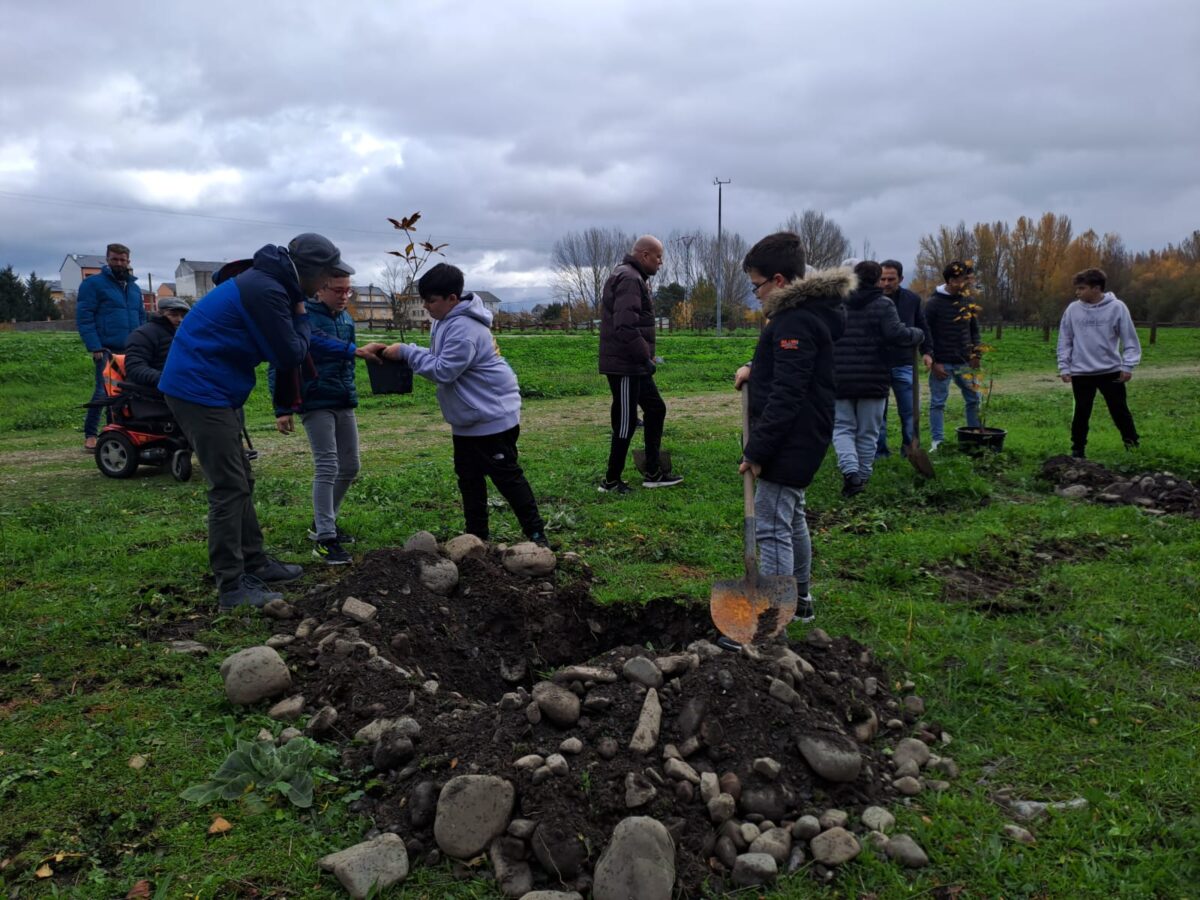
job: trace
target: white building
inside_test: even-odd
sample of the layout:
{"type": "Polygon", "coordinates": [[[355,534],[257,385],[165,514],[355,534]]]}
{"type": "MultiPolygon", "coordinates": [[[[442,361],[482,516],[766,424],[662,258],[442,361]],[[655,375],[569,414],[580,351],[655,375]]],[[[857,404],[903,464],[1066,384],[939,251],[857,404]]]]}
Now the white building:
{"type": "Polygon", "coordinates": [[[77,294],[80,285],[85,278],[98,273],[106,263],[106,256],[83,254],[68,254],[60,267],[60,281],[63,294],[77,294]]]}
{"type": "Polygon", "coordinates": [[[225,263],[221,262],[190,260],[181,258],[175,272],[175,284],[176,296],[193,300],[200,299],[213,289],[213,276],[225,263]]]}

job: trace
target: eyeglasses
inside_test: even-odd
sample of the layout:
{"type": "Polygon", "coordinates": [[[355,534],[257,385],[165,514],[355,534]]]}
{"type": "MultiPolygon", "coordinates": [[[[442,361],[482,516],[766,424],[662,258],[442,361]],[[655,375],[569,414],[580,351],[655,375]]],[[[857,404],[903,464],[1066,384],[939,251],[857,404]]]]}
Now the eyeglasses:
{"type": "Polygon", "coordinates": [[[768,279],[758,283],[751,281],[750,282],[753,294],[757,295],[759,290],[765,286],[772,283],[772,279],[768,279]]]}
{"type": "Polygon", "coordinates": [[[343,288],[337,288],[326,285],[321,290],[336,296],[350,296],[354,293],[353,288],[349,287],[343,288]]]}

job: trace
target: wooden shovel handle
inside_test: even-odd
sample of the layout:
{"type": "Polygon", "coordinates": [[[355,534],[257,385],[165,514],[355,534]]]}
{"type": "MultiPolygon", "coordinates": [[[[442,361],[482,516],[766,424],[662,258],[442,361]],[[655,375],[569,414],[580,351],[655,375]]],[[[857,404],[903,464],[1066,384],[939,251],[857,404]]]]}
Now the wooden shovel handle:
{"type": "MultiPolygon", "coordinates": [[[[753,585],[757,584],[758,569],[756,560],[755,509],[754,501],[755,495],[754,476],[748,467],[743,474],[744,523],[744,563],[747,582],[753,585]]],[[[741,409],[742,415],[742,445],[744,449],[748,443],[750,424],[750,409],[749,382],[743,384],[741,391],[742,397],[741,409]]]]}

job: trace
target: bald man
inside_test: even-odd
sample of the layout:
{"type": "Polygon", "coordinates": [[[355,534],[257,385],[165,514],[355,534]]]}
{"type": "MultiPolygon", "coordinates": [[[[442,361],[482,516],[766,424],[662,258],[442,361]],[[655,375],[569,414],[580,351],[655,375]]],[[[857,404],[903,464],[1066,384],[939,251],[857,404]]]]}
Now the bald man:
{"type": "Polygon", "coordinates": [[[632,488],[621,478],[637,420],[637,408],[641,408],[644,420],[645,464],[643,487],[654,488],[679,484],[683,477],[662,469],[660,447],[667,409],[652,378],[656,369],[654,308],[648,280],[663,264],[663,243],[649,235],[639,238],[605,283],[601,300],[599,371],[607,376],[612,394],[611,422],[612,436],[606,474],[598,489],[602,493],[629,494],[632,488]]]}

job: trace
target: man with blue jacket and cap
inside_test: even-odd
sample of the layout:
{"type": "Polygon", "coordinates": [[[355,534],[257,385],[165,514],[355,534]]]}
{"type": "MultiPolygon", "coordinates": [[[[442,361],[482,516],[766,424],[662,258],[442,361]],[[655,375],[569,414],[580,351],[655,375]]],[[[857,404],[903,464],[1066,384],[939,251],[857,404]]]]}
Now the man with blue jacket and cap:
{"type": "Polygon", "coordinates": [[[208,542],[210,564],[215,575],[222,611],[245,605],[259,607],[282,596],[267,585],[295,580],[303,573],[300,566],[282,562],[266,555],[253,501],[254,476],[241,442],[244,421],[242,408],[255,384],[255,367],[269,361],[281,372],[280,387],[299,383],[298,372],[315,358],[373,358],[383,344],[356,345],[311,332],[305,299],[314,295],[330,278],[353,273],[331,241],[317,233],[300,234],[285,247],[266,245],[251,260],[227,264],[214,276],[215,288],[196,303],[178,329],[158,387],[193,448],[209,486],[208,542]]]}
{"type": "MultiPolygon", "coordinates": [[[[106,247],[106,263],[97,274],[84,279],[79,288],[76,305],[76,323],[78,332],[94,362],[95,376],[92,404],[105,399],[103,372],[109,355],[124,352],[129,334],[148,321],[140,288],[130,266],[130,249],[123,244],[111,243],[106,247]]],[[[89,405],[84,424],[84,450],[90,452],[95,450],[102,407],[89,405]]]]}

